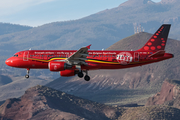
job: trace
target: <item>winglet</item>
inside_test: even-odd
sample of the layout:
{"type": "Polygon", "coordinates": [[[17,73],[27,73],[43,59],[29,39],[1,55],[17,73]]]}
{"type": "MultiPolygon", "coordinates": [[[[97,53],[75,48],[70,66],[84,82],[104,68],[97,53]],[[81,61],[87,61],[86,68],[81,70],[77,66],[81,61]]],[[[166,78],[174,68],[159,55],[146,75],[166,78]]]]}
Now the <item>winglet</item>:
{"type": "Polygon", "coordinates": [[[87,49],[90,49],[91,44],[85,47],[89,48],[87,49]]]}

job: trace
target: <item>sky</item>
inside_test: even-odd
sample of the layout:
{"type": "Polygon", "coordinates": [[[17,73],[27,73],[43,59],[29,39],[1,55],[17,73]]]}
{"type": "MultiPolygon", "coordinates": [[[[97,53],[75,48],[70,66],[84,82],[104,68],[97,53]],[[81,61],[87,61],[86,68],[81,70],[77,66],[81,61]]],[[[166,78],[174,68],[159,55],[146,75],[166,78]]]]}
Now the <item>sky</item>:
{"type": "MultiPolygon", "coordinates": [[[[26,25],[34,27],[53,22],[62,21],[74,20],[82,18],[98,12],[102,11],[106,9],[110,9],[116,7],[120,6],[119,5],[127,0],[76,0],[0,0],[0,22],[7,23],[26,25]]],[[[162,0],[151,0],[155,2],[159,2],[162,0]]]]}

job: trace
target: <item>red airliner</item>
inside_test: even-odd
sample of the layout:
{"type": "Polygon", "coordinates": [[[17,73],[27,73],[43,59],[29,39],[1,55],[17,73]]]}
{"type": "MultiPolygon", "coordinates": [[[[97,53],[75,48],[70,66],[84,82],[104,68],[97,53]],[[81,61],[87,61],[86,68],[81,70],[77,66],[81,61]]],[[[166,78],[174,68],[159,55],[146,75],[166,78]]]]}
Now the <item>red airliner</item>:
{"type": "Polygon", "coordinates": [[[20,68],[25,68],[27,69],[27,73],[24,77],[29,78],[29,73],[30,69],[48,69],[51,71],[56,72],[60,72],[60,75],[65,77],[77,75],[81,78],[84,77],[85,80],[89,82],[90,78],[88,75],[88,71],[90,70],[105,69],[121,69],[133,67],[140,66],[168,59],[174,57],[173,54],[167,53],[164,51],[168,36],[171,24],[163,24],[148,41],[141,49],[134,51],[114,51],[104,50],[106,51],[101,50],[97,51],[98,50],[89,50],[91,45],[87,46],[88,47],[83,47],[78,50],[28,50],[22,51],[15,53],[13,57],[8,58],[5,62],[8,66],[20,68]],[[85,73],[85,77],[84,75],[83,73],[85,73]]]}

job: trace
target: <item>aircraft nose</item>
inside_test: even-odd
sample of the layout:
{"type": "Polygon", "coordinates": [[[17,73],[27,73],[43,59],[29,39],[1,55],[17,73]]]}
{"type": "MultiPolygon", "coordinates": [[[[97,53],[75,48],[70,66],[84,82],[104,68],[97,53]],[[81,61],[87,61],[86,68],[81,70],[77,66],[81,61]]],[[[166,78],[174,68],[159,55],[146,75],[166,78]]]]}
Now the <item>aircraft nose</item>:
{"type": "Polygon", "coordinates": [[[6,65],[11,66],[13,62],[9,57],[6,61],[5,60],[6,65]]]}

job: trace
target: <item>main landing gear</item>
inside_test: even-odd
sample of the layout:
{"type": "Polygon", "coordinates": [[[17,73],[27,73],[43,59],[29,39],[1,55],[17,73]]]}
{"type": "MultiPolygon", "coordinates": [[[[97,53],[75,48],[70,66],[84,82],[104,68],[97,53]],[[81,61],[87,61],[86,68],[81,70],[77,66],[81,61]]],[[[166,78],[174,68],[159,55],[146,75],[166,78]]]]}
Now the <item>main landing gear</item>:
{"type": "Polygon", "coordinates": [[[27,69],[27,75],[26,73],[25,78],[27,78],[28,80],[29,76],[30,69],[27,69]]]}
{"type": "Polygon", "coordinates": [[[83,71],[81,71],[78,73],[78,77],[80,78],[84,77],[84,79],[85,81],[89,81],[90,80],[90,76],[89,78],[87,70],[85,71],[84,72],[87,74],[84,76],[83,71]]]}
{"type": "Polygon", "coordinates": [[[84,80],[89,81],[90,79],[91,78],[87,75],[85,75],[84,80]]]}
{"type": "Polygon", "coordinates": [[[82,71],[78,73],[78,77],[81,78],[84,76],[83,72],[82,71]]]}

